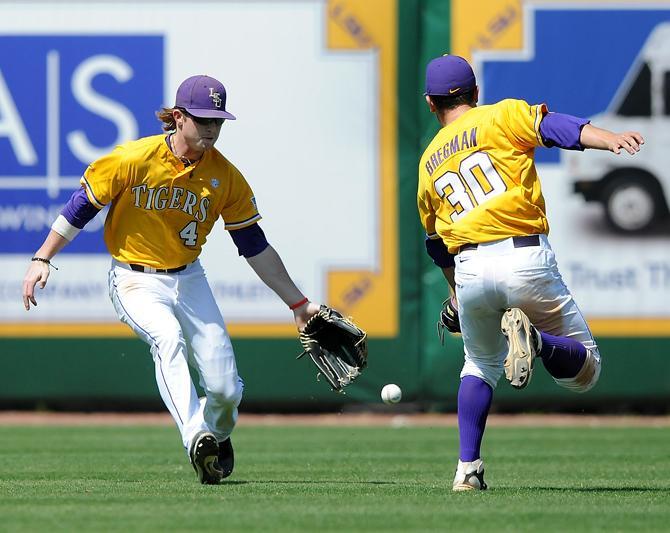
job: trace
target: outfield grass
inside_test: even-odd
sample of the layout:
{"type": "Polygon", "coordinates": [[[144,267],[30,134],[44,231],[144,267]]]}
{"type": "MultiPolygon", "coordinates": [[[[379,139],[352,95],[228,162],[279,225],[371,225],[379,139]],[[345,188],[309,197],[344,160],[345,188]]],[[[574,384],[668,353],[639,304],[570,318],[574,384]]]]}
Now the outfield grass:
{"type": "Polygon", "coordinates": [[[229,481],[219,486],[199,486],[179,442],[174,427],[0,427],[0,531],[475,531],[637,531],[670,529],[670,428],[489,428],[484,450],[489,491],[474,493],[454,493],[450,491],[457,450],[457,434],[454,428],[240,427],[234,433],[237,467],[229,481]]]}

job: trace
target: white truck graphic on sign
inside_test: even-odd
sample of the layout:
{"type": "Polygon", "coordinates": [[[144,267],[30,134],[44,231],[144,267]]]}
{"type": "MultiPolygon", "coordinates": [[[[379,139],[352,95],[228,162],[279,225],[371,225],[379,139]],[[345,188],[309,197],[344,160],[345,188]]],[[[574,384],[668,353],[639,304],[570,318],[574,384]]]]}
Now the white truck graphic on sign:
{"type": "Polygon", "coordinates": [[[583,195],[586,201],[595,201],[603,204],[608,223],[617,231],[627,233],[639,233],[668,218],[670,201],[670,23],[663,23],[655,27],[646,41],[608,108],[604,113],[591,117],[594,124],[612,131],[639,131],[645,137],[645,146],[637,157],[630,159],[624,152],[618,157],[612,157],[610,153],[590,149],[582,154],[565,152],[563,156],[569,173],[575,179],[574,191],[583,195]]]}

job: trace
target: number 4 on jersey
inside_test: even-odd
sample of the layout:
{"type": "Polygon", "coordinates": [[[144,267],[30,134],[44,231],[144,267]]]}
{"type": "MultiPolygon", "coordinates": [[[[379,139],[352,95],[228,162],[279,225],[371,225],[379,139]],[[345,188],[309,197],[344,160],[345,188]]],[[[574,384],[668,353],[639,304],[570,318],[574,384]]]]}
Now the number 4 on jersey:
{"type": "Polygon", "coordinates": [[[181,237],[184,242],[185,246],[190,247],[196,246],[197,242],[197,221],[190,221],[179,233],[180,238],[181,237]]]}

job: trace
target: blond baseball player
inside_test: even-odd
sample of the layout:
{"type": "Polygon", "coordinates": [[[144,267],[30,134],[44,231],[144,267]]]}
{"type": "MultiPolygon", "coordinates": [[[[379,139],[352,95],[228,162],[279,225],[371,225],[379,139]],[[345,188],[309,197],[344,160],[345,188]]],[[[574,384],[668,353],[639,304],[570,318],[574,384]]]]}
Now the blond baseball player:
{"type": "Polygon", "coordinates": [[[23,299],[26,310],[36,304],[35,285],[45,288],[49,275],[50,260],[105,206],[110,205],[103,236],[112,258],[109,280],[110,295],[118,317],[151,347],[159,391],[181,434],[182,441],[201,483],[216,484],[233,472],[234,456],[230,436],[235,426],[244,385],[239,375],[230,338],[198,258],[215,221],[222,218],[238,249],[265,284],[277,293],[293,312],[297,328],[302,331],[308,319],[318,311],[319,305],[309,302],[292,281],[276,251],[268,243],[258,223],[260,217],[252,190],[243,176],[214,146],[224,121],[236,119],[226,108],[226,90],[215,78],[200,75],[187,78],[177,90],[175,106],[158,112],[165,133],[126,143],[90,165],[81,180],[82,188],[75,192],[32,259],[23,283],[23,299]],[[199,399],[189,372],[189,362],[197,369],[206,397],[199,399]]]}
{"type": "Polygon", "coordinates": [[[614,133],[590,125],[588,120],[548,111],[546,104],[531,105],[521,100],[507,99],[492,105],[477,106],[478,90],[472,68],[462,57],[447,55],[431,60],[426,69],[426,102],[442,127],[424,152],[419,165],[418,210],[427,235],[426,246],[435,263],[442,268],[453,295],[443,310],[441,322],[448,330],[462,332],[465,356],[458,396],[460,455],[452,488],[457,491],[486,488],[480,449],[494,389],[503,372],[514,388],[524,388],[531,379],[535,359],[540,358],[548,372],[560,386],[582,393],[594,386],[600,374],[600,354],[589,328],[561,277],[547,235],[549,230],[542,191],[534,163],[534,147],[542,146],[581,150],[591,148],[636,154],[644,140],[638,132],[614,133]]]}

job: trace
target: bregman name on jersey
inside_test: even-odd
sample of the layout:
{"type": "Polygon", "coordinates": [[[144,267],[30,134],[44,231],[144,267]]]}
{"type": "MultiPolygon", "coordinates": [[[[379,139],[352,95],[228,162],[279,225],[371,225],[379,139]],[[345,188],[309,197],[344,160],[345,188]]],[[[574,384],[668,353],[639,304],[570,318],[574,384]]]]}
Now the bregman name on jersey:
{"type": "Polygon", "coordinates": [[[454,136],[452,139],[430,155],[425,163],[425,167],[429,175],[432,175],[440,164],[452,155],[462,150],[471,148],[477,146],[477,138],[476,140],[477,126],[468,131],[464,131],[454,136]]]}

